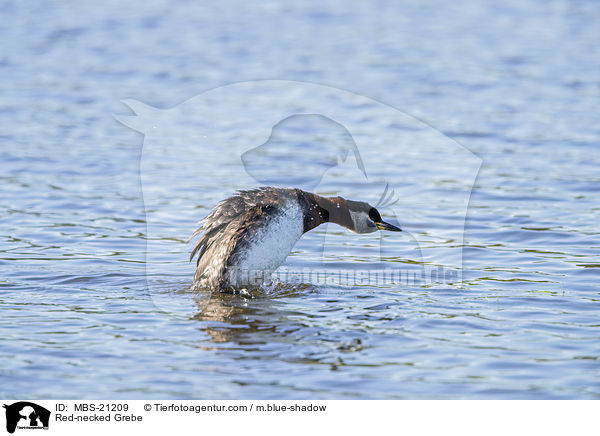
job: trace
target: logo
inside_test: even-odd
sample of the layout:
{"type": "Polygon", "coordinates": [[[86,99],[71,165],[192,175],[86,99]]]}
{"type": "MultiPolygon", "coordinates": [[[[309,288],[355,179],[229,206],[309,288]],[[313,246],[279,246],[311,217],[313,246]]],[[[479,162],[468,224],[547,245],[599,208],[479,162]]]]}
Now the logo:
{"type": "Polygon", "coordinates": [[[45,408],[34,403],[22,401],[7,405],[2,405],[6,410],[6,428],[9,433],[14,433],[16,429],[48,429],[50,415],[50,411],[45,408]]]}
{"type": "Polygon", "coordinates": [[[400,235],[377,232],[348,240],[336,226],[325,225],[302,237],[304,261],[293,257],[276,271],[246,270],[269,291],[286,284],[331,287],[382,286],[387,287],[448,285],[458,287],[462,283],[464,230],[471,193],[482,160],[460,144],[423,122],[381,102],[347,91],[313,83],[275,80],[234,83],[206,91],[170,108],[159,109],[131,99],[123,100],[133,114],[114,116],[123,124],[144,135],[139,168],[146,215],[146,280],[150,296],[157,307],[174,314],[194,315],[172,298],[171,292],[192,282],[195,266],[188,258],[195,240],[190,238],[199,220],[210,212],[211,207],[235,191],[263,186],[282,188],[294,187],[328,197],[338,196],[375,205],[380,214],[404,230],[400,235]]]}

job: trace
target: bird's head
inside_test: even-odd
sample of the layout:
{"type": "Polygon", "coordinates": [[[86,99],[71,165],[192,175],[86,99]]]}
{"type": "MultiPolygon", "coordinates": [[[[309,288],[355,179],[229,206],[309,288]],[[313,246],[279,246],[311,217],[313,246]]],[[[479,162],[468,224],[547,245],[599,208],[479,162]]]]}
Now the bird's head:
{"type": "Polygon", "coordinates": [[[378,230],[403,231],[399,228],[389,223],[384,222],[378,210],[372,206],[365,202],[346,200],[353,227],[351,230],[357,233],[371,233],[378,230]]]}

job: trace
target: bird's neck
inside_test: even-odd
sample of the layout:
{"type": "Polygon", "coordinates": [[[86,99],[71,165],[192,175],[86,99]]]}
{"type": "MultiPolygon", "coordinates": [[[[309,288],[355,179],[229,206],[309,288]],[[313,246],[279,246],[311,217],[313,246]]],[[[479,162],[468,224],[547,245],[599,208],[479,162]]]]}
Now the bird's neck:
{"type": "Polygon", "coordinates": [[[331,222],[350,229],[354,228],[353,222],[351,218],[346,200],[341,197],[324,197],[304,191],[299,190],[299,198],[304,211],[304,232],[309,231],[323,223],[327,222],[331,222]]]}

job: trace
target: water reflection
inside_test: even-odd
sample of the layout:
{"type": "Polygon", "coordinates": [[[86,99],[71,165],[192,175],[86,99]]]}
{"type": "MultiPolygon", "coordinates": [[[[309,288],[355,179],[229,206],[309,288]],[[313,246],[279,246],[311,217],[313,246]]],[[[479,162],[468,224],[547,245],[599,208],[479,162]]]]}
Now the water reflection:
{"type": "MultiPolygon", "coordinates": [[[[226,293],[202,291],[193,298],[198,310],[191,319],[204,322],[203,331],[205,331],[212,342],[219,343],[228,342],[250,344],[266,343],[265,333],[269,334],[269,341],[277,340],[277,336],[282,337],[290,332],[291,324],[285,320],[297,315],[304,316],[308,315],[287,310],[282,310],[276,300],[280,298],[292,298],[305,295],[315,290],[311,285],[302,284],[292,285],[280,283],[267,290],[254,290],[247,296],[226,294],[226,293]]],[[[303,323],[292,323],[298,328],[306,327],[303,323]]]]}

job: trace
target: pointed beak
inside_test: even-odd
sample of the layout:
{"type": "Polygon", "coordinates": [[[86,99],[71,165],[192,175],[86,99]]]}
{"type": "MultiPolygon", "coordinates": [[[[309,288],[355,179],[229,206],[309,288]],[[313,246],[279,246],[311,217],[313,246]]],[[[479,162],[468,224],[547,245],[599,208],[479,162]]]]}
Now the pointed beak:
{"type": "Polygon", "coordinates": [[[399,232],[403,230],[400,228],[388,223],[381,221],[383,222],[377,222],[375,223],[378,228],[378,229],[383,230],[394,231],[399,232]]]}

